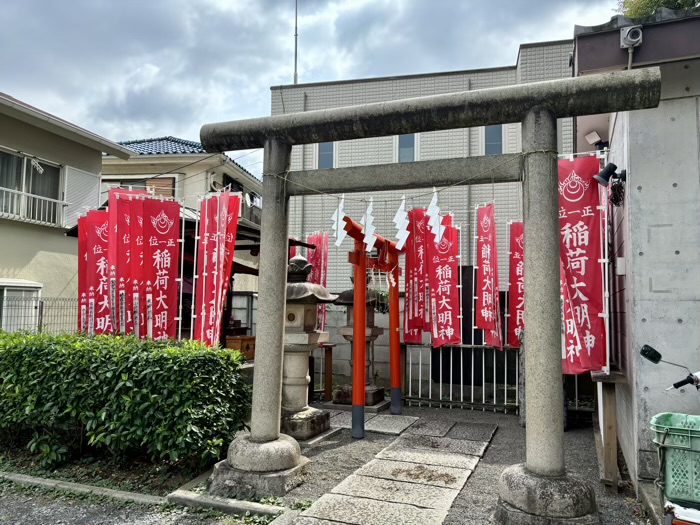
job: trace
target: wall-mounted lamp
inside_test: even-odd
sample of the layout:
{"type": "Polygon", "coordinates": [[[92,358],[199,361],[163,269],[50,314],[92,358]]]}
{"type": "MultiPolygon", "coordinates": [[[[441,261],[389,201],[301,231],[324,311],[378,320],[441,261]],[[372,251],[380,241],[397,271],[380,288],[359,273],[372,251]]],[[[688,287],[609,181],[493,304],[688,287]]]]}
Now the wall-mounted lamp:
{"type": "Polygon", "coordinates": [[[621,170],[619,174],[616,173],[617,167],[614,163],[608,163],[602,171],[593,177],[597,182],[603,186],[607,187],[609,184],[611,179],[617,179],[623,182],[626,181],[626,170],[621,170]]]}

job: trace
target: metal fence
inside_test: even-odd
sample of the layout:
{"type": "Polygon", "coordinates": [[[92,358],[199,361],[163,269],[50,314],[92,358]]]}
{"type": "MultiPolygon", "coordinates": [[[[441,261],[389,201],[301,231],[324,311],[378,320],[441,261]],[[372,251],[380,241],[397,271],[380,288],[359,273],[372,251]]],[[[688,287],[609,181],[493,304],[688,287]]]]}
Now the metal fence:
{"type": "Polygon", "coordinates": [[[78,312],[78,298],[7,297],[0,297],[0,328],[7,332],[26,331],[35,333],[40,332],[55,334],[75,332],[77,328],[78,312]]]}

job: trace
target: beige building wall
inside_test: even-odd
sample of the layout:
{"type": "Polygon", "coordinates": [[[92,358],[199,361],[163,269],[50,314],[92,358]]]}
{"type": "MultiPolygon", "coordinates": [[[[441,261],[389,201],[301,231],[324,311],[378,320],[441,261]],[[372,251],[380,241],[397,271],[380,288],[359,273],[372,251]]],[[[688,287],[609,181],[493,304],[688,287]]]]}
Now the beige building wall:
{"type": "Polygon", "coordinates": [[[73,167],[96,175],[100,174],[102,167],[102,153],[99,151],[41,129],[11,117],[4,115],[0,119],[0,145],[4,146],[56,163],[73,167]]]}
{"type": "Polygon", "coordinates": [[[0,219],[0,278],[24,279],[42,283],[43,287],[41,293],[43,297],[56,297],[77,298],[77,270],[78,266],[77,247],[77,239],[64,236],[64,231],[56,228],[28,224],[12,220],[0,219]]]}

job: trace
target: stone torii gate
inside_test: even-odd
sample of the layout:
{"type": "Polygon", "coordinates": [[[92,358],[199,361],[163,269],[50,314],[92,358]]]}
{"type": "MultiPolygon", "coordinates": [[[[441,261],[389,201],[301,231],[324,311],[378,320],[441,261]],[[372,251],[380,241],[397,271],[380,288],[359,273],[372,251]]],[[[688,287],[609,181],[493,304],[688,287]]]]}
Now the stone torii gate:
{"type": "Polygon", "coordinates": [[[223,469],[230,480],[268,494],[285,489],[300,476],[308,460],[302,457],[296,440],[279,434],[288,232],[288,197],[322,193],[342,193],[432,187],[459,183],[472,184],[523,180],[525,245],[525,314],[527,319],[525,377],[527,394],[526,463],[507,468],[500,479],[496,523],[550,524],[563,523],[599,523],[593,489],[579,477],[565,470],[563,433],[559,281],[559,235],[556,119],[656,107],[660,98],[660,69],[643,69],[347,107],[204,125],[201,130],[201,141],[207,151],[216,152],[264,147],[259,304],[257,344],[250,434],[233,440],[223,469]],[[427,161],[404,164],[290,172],[291,147],[297,145],[521,122],[523,154],[427,161]]]}

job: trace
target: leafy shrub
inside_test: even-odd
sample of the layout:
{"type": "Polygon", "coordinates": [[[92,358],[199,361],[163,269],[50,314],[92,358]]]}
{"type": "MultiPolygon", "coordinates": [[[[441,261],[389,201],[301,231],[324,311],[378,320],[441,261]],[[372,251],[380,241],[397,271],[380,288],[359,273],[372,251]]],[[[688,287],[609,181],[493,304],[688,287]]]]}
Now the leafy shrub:
{"type": "Polygon", "coordinates": [[[235,432],[243,428],[250,406],[250,388],[245,382],[240,370],[240,352],[224,349],[211,349],[198,342],[148,341],[129,336],[50,335],[0,332],[0,432],[15,436],[25,433],[33,436],[27,446],[42,457],[45,465],[63,461],[72,452],[83,451],[86,447],[105,451],[111,455],[146,454],[153,458],[173,461],[198,456],[204,461],[216,460],[235,432]]]}

